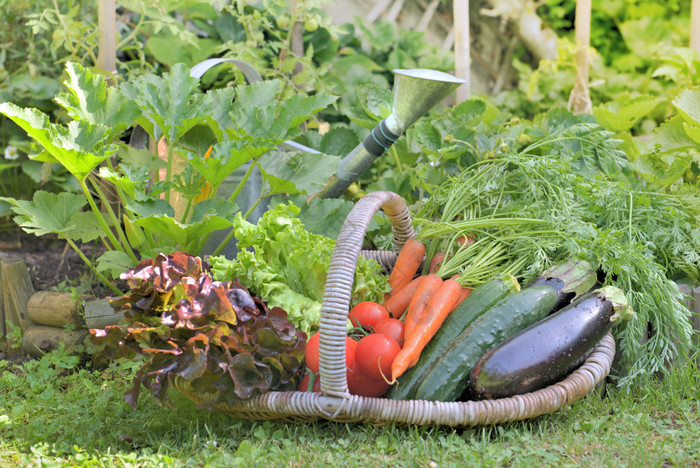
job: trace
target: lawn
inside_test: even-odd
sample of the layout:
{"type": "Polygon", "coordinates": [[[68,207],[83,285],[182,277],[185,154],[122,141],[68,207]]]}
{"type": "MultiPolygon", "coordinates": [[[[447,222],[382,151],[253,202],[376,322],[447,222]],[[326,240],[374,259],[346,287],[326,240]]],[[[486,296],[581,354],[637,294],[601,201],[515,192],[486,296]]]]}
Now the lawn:
{"type": "Polygon", "coordinates": [[[653,381],[627,395],[609,384],[604,396],[599,391],[557,412],[529,421],[468,429],[440,427],[371,426],[366,424],[257,422],[235,420],[223,414],[196,410],[192,402],[174,392],[172,408],[159,407],[152,396],[143,394],[135,411],[122,400],[134,367],[113,365],[99,372],[90,370],[75,357],[55,352],[39,360],[18,364],[0,360],[0,467],[31,466],[204,466],[208,467],[251,466],[273,467],[280,466],[555,466],[700,466],[700,372],[695,366],[680,367],[662,381],[653,381]]]}

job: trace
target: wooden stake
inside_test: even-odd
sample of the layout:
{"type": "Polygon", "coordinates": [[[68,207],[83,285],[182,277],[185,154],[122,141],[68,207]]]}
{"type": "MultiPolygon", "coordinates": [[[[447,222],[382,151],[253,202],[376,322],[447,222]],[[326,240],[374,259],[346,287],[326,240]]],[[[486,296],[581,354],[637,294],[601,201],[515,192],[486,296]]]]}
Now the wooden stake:
{"type": "Polygon", "coordinates": [[[455,76],[467,81],[456,90],[456,104],[468,100],[470,92],[470,42],[469,19],[469,0],[453,0],[453,25],[455,37],[454,47],[455,61],[455,76]]]}
{"type": "Polygon", "coordinates": [[[62,328],[66,325],[71,325],[76,328],[85,328],[85,322],[81,313],[81,300],[75,300],[71,294],[54,291],[39,291],[32,295],[29,300],[27,306],[27,312],[30,319],[36,324],[62,328]]]}
{"type": "Polygon", "coordinates": [[[28,328],[24,333],[22,339],[22,351],[34,357],[40,357],[44,354],[52,350],[57,349],[60,343],[63,343],[66,350],[70,350],[81,343],[88,334],[87,330],[81,330],[67,331],[62,328],[39,325],[35,325],[28,328]]]}
{"type": "Polygon", "coordinates": [[[700,0],[692,0],[691,7],[690,32],[690,47],[700,54],[700,0]]]}
{"type": "Polygon", "coordinates": [[[124,312],[116,312],[109,304],[109,299],[97,299],[99,300],[88,301],[85,305],[85,310],[84,312],[87,328],[92,329],[101,329],[111,325],[117,325],[118,323],[124,316],[124,312]]]}
{"type": "Polygon", "coordinates": [[[116,10],[115,0],[99,0],[98,5],[98,26],[100,34],[98,48],[98,62],[97,66],[108,75],[108,80],[112,85],[117,74],[116,65],[116,10]]]}
{"type": "Polygon", "coordinates": [[[592,114],[592,103],[590,97],[588,85],[589,79],[589,55],[588,51],[590,44],[591,2],[591,0],[577,0],[576,6],[575,33],[577,49],[576,56],[576,71],[575,82],[570,101],[574,114],[592,114]]]}
{"type": "MultiPolygon", "coordinates": [[[[7,257],[0,261],[0,268],[2,272],[3,305],[4,305],[5,318],[8,322],[21,329],[23,332],[33,324],[27,313],[27,306],[29,298],[34,294],[34,290],[30,276],[26,265],[24,261],[18,258],[7,257]]],[[[7,332],[11,331],[8,326],[7,332]]]]}
{"type": "Polygon", "coordinates": [[[7,258],[7,254],[0,252],[0,342],[3,342],[5,339],[7,331],[6,326],[6,320],[4,306],[3,292],[4,288],[2,287],[3,281],[1,264],[3,259],[7,258]]]}

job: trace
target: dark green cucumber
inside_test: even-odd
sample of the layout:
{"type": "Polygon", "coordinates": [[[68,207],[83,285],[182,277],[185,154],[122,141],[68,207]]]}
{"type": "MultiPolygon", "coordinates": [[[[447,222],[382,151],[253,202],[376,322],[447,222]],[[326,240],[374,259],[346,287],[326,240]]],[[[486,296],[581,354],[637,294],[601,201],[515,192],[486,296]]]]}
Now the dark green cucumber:
{"type": "Polygon", "coordinates": [[[444,349],[478,317],[507,296],[520,290],[518,282],[512,275],[505,275],[500,278],[489,281],[476,289],[450,313],[436,334],[421,353],[420,357],[416,365],[406,371],[398,380],[398,384],[392,386],[385,397],[392,399],[412,399],[418,383],[423,375],[431,370],[435,362],[440,356],[444,349]]]}
{"type": "Polygon", "coordinates": [[[594,347],[605,335],[618,319],[630,319],[632,315],[624,295],[619,289],[609,286],[585,295],[566,307],[516,334],[487,352],[478,362],[470,379],[471,395],[477,398],[501,398],[530,392],[559,381],[580,365],[594,347]]]}
{"type": "Polygon", "coordinates": [[[544,285],[524,289],[507,297],[476,319],[469,327],[456,337],[433,364],[432,370],[424,374],[416,389],[414,398],[419,400],[440,401],[455,401],[469,384],[469,377],[477,362],[488,350],[521,330],[542,319],[549,313],[557,301],[558,295],[552,287],[544,285]]]}

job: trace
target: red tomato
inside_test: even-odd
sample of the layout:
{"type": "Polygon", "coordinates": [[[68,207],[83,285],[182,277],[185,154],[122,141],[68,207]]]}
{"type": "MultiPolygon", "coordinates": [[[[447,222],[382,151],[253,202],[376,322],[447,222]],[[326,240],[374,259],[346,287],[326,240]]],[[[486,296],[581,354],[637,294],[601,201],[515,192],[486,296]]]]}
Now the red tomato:
{"type": "MultiPolygon", "coordinates": [[[[319,373],[319,352],[320,332],[315,332],[307,341],[305,351],[305,360],[307,368],[311,371],[317,374],[319,373]]],[[[350,367],[354,361],[355,357],[355,350],[357,342],[350,337],[346,337],[346,366],[350,367]]]]}
{"type": "Polygon", "coordinates": [[[389,318],[389,314],[383,306],[374,302],[367,301],[359,303],[350,310],[348,318],[349,318],[354,327],[359,327],[360,326],[367,329],[371,328],[383,319],[389,318]]]}
{"type": "Polygon", "coordinates": [[[364,337],[358,342],[355,354],[355,363],[358,370],[367,377],[377,380],[391,379],[391,366],[394,359],[401,349],[397,342],[393,339],[383,334],[377,333],[373,333],[364,337]]]}
{"type": "Polygon", "coordinates": [[[358,370],[354,364],[348,371],[347,374],[348,387],[351,394],[368,397],[380,397],[388,390],[389,384],[383,380],[377,380],[367,377],[358,370]]]}
{"type": "Polygon", "coordinates": [[[381,321],[374,326],[374,332],[383,334],[390,338],[394,339],[401,347],[403,343],[404,339],[404,332],[405,326],[404,322],[397,319],[389,318],[381,321]]]}
{"type": "MultiPolygon", "coordinates": [[[[310,378],[310,374],[306,373],[299,384],[298,391],[305,392],[309,391],[308,389],[308,385],[310,378]]],[[[321,392],[320,381],[321,381],[320,376],[317,376],[312,387],[312,392],[321,392]]]]}

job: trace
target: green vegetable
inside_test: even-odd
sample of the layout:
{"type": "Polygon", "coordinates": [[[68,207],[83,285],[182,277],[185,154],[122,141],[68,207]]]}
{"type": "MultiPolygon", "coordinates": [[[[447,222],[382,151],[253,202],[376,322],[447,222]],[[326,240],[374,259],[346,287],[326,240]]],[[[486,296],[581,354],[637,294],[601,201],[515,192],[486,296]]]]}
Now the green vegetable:
{"type": "Polygon", "coordinates": [[[440,274],[445,277],[458,273],[463,284],[478,284],[505,271],[512,273],[525,285],[546,269],[572,257],[586,259],[599,274],[600,283],[618,287],[626,294],[638,318],[614,329],[623,360],[631,365],[620,385],[626,386],[659,371],[666,372],[669,356],[688,357],[692,348],[692,331],[689,318],[690,312],[682,303],[678,288],[673,279],[686,277],[691,282],[700,282],[700,198],[696,192],[682,190],[663,193],[645,181],[629,180],[623,176],[624,156],[619,149],[620,142],[594,124],[576,122],[573,116],[561,110],[553,110],[539,119],[535,126],[545,134],[523,148],[473,165],[437,188],[414,219],[421,227],[419,238],[429,242],[428,253],[438,251],[459,236],[474,233],[478,241],[470,246],[461,248],[442,263],[440,274]],[[656,332],[645,341],[649,323],[656,332]],[[525,223],[516,219],[538,220],[525,223]]]}
{"type": "Polygon", "coordinates": [[[471,394],[477,398],[502,398],[533,391],[559,381],[580,365],[596,345],[619,319],[629,320],[634,316],[624,295],[619,289],[609,286],[585,295],[566,307],[512,336],[487,352],[478,362],[470,378],[471,394]]]}
{"type": "Polygon", "coordinates": [[[306,336],[288,321],[285,311],[280,308],[269,308],[239,283],[213,281],[200,258],[181,252],[170,255],[159,254],[155,259],[147,259],[120,275],[130,287],[130,293],[110,302],[112,307],[124,312],[124,319],[119,325],[90,330],[94,344],[106,344],[106,355],[111,358],[145,356],[147,360],[136,373],[132,388],[125,393],[125,400],[135,408],[142,385],[147,388],[162,402],[167,401],[171,377],[184,378],[197,393],[211,395],[201,406],[210,408],[219,403],[229,404],[274,390],[295,390],[302,377],[303,359],[306,336]]]}
{"type": "Polygon", "coordinates": [[[521,330],[544,318],[551,310],[556,302],[558,296],[554,289],[549,286],[544,285],[526,289],[507,297],[479,317],[465,330],[457,336],[439,356],[432,367],[426,372],[415,390],[414,399],[434,401],[455,401],[469,384],[469,377],[477,362],[489,349],[521,330]]]}
{"type": "MultiPolygon", "coordinates": [[[[333,239],[307,232],[298,217],[299,208],[290,203],[281,203],[266,212],[255,226],[237,215],[234,220],[234,233],[238,246],[241,250],[233,261],[222,257],[209,257],[214,277],[218,280],[231,280],[237,277],[239,281],[270,305],[284,308],[288,313],[291,321],[300,329],[308,333],[318,328],[327,273],[335,243],[333,239]]],[[[351,305],[364,301],[382,302],[384,293],[389,290],[388,281],[381,267],[376,261],[359,256],[353,286],[351,305]]]]}
{"type": "Polygon", "coordinates": [[[472,322],[504,298],[520,289],[519,285],[516,279],[510,275],[504,275],[477,288],[448,315],[441,327],[422,352],[416,365],[410,368],[400,377],[397,385],[391,387],[386,397],[393,399],[413,399],[416,389],[426,374],[432,370],[442,354],[460,334],[470,326],[472,322]]]}

